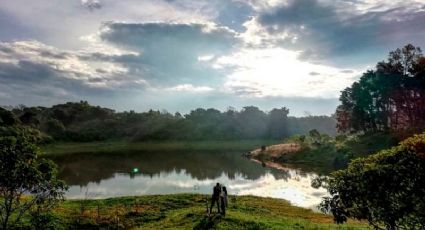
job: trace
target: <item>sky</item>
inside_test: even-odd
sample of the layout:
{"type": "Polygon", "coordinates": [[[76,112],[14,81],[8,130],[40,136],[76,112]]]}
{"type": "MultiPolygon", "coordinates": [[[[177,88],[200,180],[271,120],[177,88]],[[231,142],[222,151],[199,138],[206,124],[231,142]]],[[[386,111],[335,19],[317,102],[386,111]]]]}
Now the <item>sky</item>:
{"type": "Polygon", "coordinates": [[[143,111],[151,109],[185,113],[198,107],[225,110],[229,107],[240,109],[244,106],[253,105],[265,110],[283,107],[289,108],[291,116],[318,115],[329,115],[335,112],[340,92],[359,78],[363,72],[374,67],[377,62],[386,59],[389,51],[410,43],[425,48],[425,0],[186,0],[0,0],[0,105],[48,106],[69,101],[85,100],[92,104],[112,108],[118,111],[128,110],[143,111]]]}

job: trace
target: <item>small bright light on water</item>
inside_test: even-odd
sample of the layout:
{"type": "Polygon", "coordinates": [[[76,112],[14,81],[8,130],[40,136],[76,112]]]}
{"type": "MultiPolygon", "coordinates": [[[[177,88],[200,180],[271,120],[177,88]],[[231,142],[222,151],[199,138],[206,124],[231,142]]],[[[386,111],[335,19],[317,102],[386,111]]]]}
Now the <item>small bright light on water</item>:
{"type": "Polygon", "coordinates": [[[139,172],[139,169],[137,168],[133,168],[133,173],[135,173],[139,172]]]}

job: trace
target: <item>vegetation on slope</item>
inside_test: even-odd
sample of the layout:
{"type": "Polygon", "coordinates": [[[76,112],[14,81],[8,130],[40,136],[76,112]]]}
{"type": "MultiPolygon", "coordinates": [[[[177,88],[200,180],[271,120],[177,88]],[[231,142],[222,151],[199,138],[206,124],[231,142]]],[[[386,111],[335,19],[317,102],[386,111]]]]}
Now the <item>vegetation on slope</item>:
{"type": "Polygon", "coordinates": [[[311,171],[328,174],[336,169],[345,168],[351,160],[369,155],[378,151],[392,147],[398,143],[398,139],[394,134],[381,132],[379,133],[368,133],[360,135],[341,135],[333,138],[325,134],[321,134],[316,130],[311,130],[309,135],[297,135],[285,140],[286,144],[278,145],[283,147],[278,155],[276,150],[273,151],[274,147],[266,147],[266,149],[258,154],[250,155],[261,162],[269,161],[301,168],[306,171],[311,171]]]}

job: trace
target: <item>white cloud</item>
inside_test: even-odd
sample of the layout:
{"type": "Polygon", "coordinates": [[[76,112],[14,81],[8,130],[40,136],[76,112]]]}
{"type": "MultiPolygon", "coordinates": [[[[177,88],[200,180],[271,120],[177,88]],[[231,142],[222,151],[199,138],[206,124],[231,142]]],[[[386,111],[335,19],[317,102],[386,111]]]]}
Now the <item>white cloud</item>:
{"type": "MultiPolygon", "coordinates": [[[[25,27],[25,34],[26,39],[36,39],[44,43],[55,46],[59,48],[83,48],[86,44],[78,38],[98,30],[102,23],[106,21],[139,22],[156,21],[169,22],[192,23],[206,22],[211,18],[201,12],[190,9],[183,8],[165,0],[119,0],[121,1],[113,0],[51,0],[47,1],[43,0],[14,0],[12,1],[1,1],[0,8],[0,13],[5,12],[14,16],[14,22],[9,25],[18,24],[23,24],[25,27]],[[86,9],[91,6],[93,10],[96,5],[102,5],[89,13],[86,9]]],[[[0,33],[0,41],[5,36],[0,33]]],[[[14,28],[6,28],[10,32],[14,28]]]]}
{"type": "Polygon", "coordinates": [[[0,43],[0,63],[8,68],[3,70],[2,74],[3,78],[19,80],[18,76],[13,76],[16,69],[26,68],[24,77],[29,81],[37,82],[37,78],[42,78],[47,76],[41,76],[39,71],[44,70],[41,74],[53,76],[58,80],[63,79],[74,80],[88,87],[99,88],[114,88],[123,86],[127,87],[130,85],[145,85],[142,78],[136,78],[128,73],[128,69],[122,64],[117,62],[112,58],[97,59],[96,56],[102,55],[105,57],[119,57],[119,55],[135,55],[132,53],[125,53],[124,51],[108,53],[106,52],[90,52],[87,50],[79,50],[75,51],[65,50],[61,50],[51,46],[46,45],[37,41],[18,41],[9,43],[0,43]]]}
{"type": "Polygon", "coordinates": [[[355,76],[359,75],[359,71],[348,72],[338,68],[304,62],[298,60],[298,52],[286,50],[281,48],[270,48],[266,49],[244,49],[232,55],[217,59],[216,67],[226,68],[234,68],[234,72],[228,75],[226,83],[224,85],[224,90],[238,94],[247,97],[263,97],[272,96],[295,97],[308,97],[335,98],[339,96],[339,91],[352,83],[355,76]],[[311,72],[318,73],[312,75],[311,72]]]}
{"type": "MultiPolygon", "coordinates": [[[[249,4],[257,11],[265,11],[270,10],[278,6],[286,4],[289,1],[287,0],[243,0],[245,1],[249,4]]],[[[240,1],[242,0],[238,0],[240,1]]]]}
{"type": "Polygon", "coordinates": [[[193,92],[198,93],[205,92],[209,92],[214,90],[213,88],[206,86],[194,86],[191,84],[179,84],[181,85],[176,85],[176,86],[163,89],[162,90],[170,91],[183,92],[193,92]]]}
{"type": "Polygon", "coordinates": [[[215,56],[213,55],[205,55],[201,56],[198,56],[198,61],[201,62],[207,62],[212,60],[212,58],[213,60],[215,56]]]}

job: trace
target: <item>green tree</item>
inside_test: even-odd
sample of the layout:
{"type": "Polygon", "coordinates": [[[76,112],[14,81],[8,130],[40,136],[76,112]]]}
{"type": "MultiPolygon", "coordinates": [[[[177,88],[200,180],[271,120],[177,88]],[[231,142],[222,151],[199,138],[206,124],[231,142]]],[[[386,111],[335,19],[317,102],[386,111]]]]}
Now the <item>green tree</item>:
{"type": "Polygon", "coordinates": [[[269,137],[276,139],[280,139],[285,137],[288,136],[288,117],[289,111],[290,110],[285,107],[278,109],[275,108],[270,111],[268,115],[268,126],[267,128],[269,133],[269,137]]]}
{"type": "Polygon", "coordinates": [[[3,229],[7,229],[21,222],[23,217],[30,214],[33,209],[43,210],[47,211],[55,203],[63,198],[64,192],[67,188],[63,181],[58,179],[56,167],[52,161],[41,159],[37,159],[37,154],[35,145],[27,141],[25,137],[19,136],[17,137],[0,137],[0,224],[3,229]]]}
{"type": "Polygon", "coordinates": [[[425,134],[421,134],[405,140],[398,146],[391,149],[382,151],[369,157],[356,159],[350,163],[347,169],[334,172],[328,177],[317,178],[313,183],[313,187],[326,187],[331,196],[324,198],[320,206],[321,210],[328,213],[332,213],[336,222],[341,223],[345,222],[348,218],[354,218],[362,220],[367,220],[375,229],[425,229],[425,134]]]}
{"type": "Polygon", "coordinates": [[[354,83],[349,87],[342,91],[340,98],[341,103],[338,107],[336,112],[338,122],[337,126],[339,131],[343,132],[378,131],[406,131],[409,133],[417,133],[425,130],[425,78],[423,77],[425,72],[425,61],[420,48],[409,44],[404,47],[390,52],[388,59],[378,63],[375,70],[370,70],[363,74],[359,81],[354,83]]]}
{"type": "Polygon", "coordinates": [[[267,118],[266,114],[257,107],[253,106],[247,106],[242,109],[242,110],[238,115],[238,124],[240,129],[241,135],[245,138],[249,139],[265,137],[263,136],[266,134],[267,122],[267,118]]]}
{"type": "Polygon", "coordinates": [[[18,124],[18,120],[15,115],[11,112],[7,110],[0,107],[0,126],[12,126],[18,124]]]}

